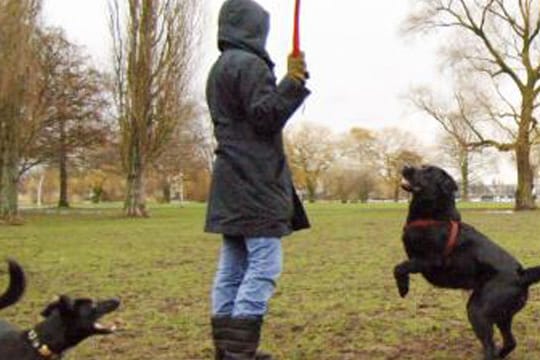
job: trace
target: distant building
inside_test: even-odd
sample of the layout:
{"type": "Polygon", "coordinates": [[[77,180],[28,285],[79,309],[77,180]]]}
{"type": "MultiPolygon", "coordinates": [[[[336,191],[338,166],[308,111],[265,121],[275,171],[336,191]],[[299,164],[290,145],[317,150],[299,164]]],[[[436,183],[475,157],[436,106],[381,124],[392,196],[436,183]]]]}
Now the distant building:
{"type": "Polygon", "coordinates": [[[469,191],[470,197],[472,201],[482,201],[505,202],[511,202],[515,201],[515,197],[517,186],[513,184],[505,184],[495,183],[490,185],[482,184],[477,184],[471,185],[469,191]]]}

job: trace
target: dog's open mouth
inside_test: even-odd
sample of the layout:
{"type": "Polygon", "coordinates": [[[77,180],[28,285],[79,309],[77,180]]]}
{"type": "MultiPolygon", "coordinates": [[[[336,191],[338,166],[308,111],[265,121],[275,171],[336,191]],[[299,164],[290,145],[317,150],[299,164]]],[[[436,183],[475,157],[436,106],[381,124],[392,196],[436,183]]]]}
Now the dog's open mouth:
{"type": "Polygon", "coordinates": [[[94,325],[94,329],[99,332],[104,334],[108,334],[113,333],[117,330],[117,325],[115,324],[104,324],[99,322],[95,322],[94,325]]]}
{"type": "MultiPolygon", "coordinates": [[[[103,317],[117,310],[120,305],[120,301],[115,299],[106,301],[100,302],[96,305],[99,314],[99,318],[103,317]]],[[[109,323],[105,324],[98,320],[98,321],[94,322],[94,328],[98,333],[103,334],[111,334],[117,330],[117,323],[109,323]]]]}
{"type": "Polygon", "coordinates": [[[408,192],[412,192],[413,189],[411,184],[407,179],[403,178],[402,177],[401,185],[402,189],[408,192]]]}
{"type": "Polygon", "coordinates": [[[99,331],[101,332],[105,331],[112,332],[116,331],[117,327],[116,324],[108,324],[106,325],[99,322],[95,322],[94,324],[94,328],[99,331]]]}

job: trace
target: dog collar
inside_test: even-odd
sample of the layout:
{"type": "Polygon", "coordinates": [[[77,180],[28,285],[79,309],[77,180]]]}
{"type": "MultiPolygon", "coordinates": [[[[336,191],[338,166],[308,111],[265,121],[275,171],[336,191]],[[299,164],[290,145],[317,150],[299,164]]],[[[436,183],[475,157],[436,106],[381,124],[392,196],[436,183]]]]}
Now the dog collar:
{"type": "Polygon", "coordinates": [[[405,224],[404,231],[410,228],[417,228],[435,226],[445,225],[449,225],[450,231],[444,253],[445,256],[449,256],[453,251],[457,244],[460,222],[458,221],[449,221],[427,220],[416,220],[405,224]]]}
{"type": "Polygon", "coordinates": [[[44,359],[48,359],[52,360],[56,359],[60,359],[60,356],[56,354],[50,350],[49,346],[41,342],[38,335],[36,331],[33,329],[27,332],[27,338],[30,344],[39,355],[44,359]]]}

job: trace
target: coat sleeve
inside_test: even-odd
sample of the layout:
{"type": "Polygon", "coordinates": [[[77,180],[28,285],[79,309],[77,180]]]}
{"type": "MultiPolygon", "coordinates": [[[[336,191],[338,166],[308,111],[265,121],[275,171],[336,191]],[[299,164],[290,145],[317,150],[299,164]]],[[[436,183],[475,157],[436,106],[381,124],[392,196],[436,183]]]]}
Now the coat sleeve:
{"type": "Polygon", "coordinates": [[[246,61],[245,67],[241,71],[240,94],[243,101],[248,121],[251,123],[255,130],[260,135],[272,135],[282,130],[288,120],[301,105],[310,92],[303,84],[300,84],[291,79],[286,77],[277,85],[272,71],[265,62],[258,58],[253,57],[246,61]]]}

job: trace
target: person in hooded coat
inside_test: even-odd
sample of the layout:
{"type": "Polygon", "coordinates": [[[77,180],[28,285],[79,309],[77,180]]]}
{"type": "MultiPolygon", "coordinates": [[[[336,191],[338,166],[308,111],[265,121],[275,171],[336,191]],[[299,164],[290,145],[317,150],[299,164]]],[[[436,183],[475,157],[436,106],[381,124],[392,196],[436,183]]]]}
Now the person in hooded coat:
{"type": "Polygon", "coordinates": [[[270,15],[254,0],[226,0],[221,9],[219,19],[218,44],[221,54],[211,70],[207,82],[207,100],[213,122],[217,146],[206,220],[205,231],[223,235],[223,242],[212,292],[212,327],[217,359],[271,359],[270,355],[257,354],[262,323],[282,268],[281,238],[297,230],[308,228],[309,222],[301,202],[296,195],[284,150],[282,131],[288,120],[310,94],[305,85],[307,74],[304,55],[288,57],[288,74],[277,84],[273,70],[274,66],[265,48],[270,26],[270,15]]]}

